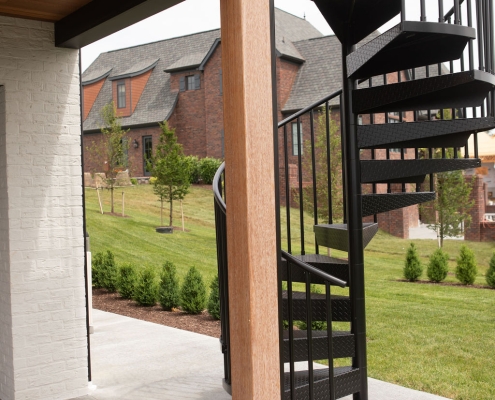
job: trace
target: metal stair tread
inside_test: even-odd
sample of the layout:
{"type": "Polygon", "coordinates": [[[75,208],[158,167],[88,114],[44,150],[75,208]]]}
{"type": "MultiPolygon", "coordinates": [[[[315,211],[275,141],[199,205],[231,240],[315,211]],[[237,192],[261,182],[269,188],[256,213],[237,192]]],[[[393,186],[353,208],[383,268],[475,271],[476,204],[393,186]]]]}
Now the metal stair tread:
{"type": "Polygon", "coordinates": [[[354,45],[379,28],[385,23],[400,13],[401,9],[401,0],[356,0],[352,1],[332,0],[313,0],[316,5],[341,43],[344,39],[345,23],[347,21],[352,24],[353,28],[351,32],[350,40],[354,45]]]}
{"type": "Polygon", "coordinates": [[[479,107],[488,94],[495,86],[495,76],[487,72],[476,70],[467,71],[392,84],[354,90],[352,100],[352,107],[355,114],[409,111],[430,109],[479,107]]]}
{"type": "Polygon", "coordinates": [[[486,117],[484,118],[477,118],[413,122],[407,122],[395,124],[382,124],[360,125],[357,130],[358,146],[361,149],[394,148],[418,148],[449,147],[460,147],[464,146],[468,138],[472,133],[486,131],[495,128],[495,117],[486,117]]]}
{"type": "MultiPolygon", "coordinates": [[[[348,252],[348,235],[347,224],[319,224],[314,226],[315,235],[317,239],[317,243],[322,246],[348,252]]],[[[363,223],[363,249],[367,246],[377,232],[378,230],[378,224],[374,223],[363,223]]]]}
{"type": "Polygon", "coordinates": [[[423,159],[417,160],[413,159],[403,160],[361,160],[361,183],[395,183],[399,182],[410,183],[422,183],[407,178],[420,175],[424,176],[431,173],[445,172],[450,171],[474,168],[481,167],[481,159],[465,159],[459,158],[457,159],[423,159]]]}
{"type": "Polygon", "coordinates": [[[435,192],[409,192],[407,193],[398,193],[376,194],[367,194],[361,195],[362,199],[362,213],[363,217],[390,211],[425,202],[433,200],[436,198],[435,192]]]}
{"type": "MultiPolygon", "coordinates": [[[[332,331],[332,337],[333,359],[353,357],[355,354],[355,347],[354,336],[351,332],[345,331],[332,331]]],[[[328,332],[325,330],[312,330],[312,359],[317,360],[328,359],[328,332]]],[[[294,339],[293,346],[293,362],[308,361],[308,332],[305,330],[293,330],[293,335],[294,339]]],[[[284,362],[290,362],[290,354],[289,331],[284,329],[283,334],[283,358],[284,362]]]]}
{"type": "MultiPolygon", "coordinates": [[[[347,367],[334,367],[334,385],[336,398],[340,398],[358,392],[360,387],[359,372],[359,368],[347,367]]],[[[313,369],[313,377],[314,399],[329,399],[329,368],[313,369]]],[[[295,399],[308,399],[309,375],[309,371],[306,370],[302,371],[296,371],[294,374],[295,399]]],[[[290,372],[284,373],[284,399],[291,399],[290,372]]]]}
{"type": "MultiPolygon", "coordinates": [[[[294,257],[319,269],[329,274],[346,282],[349,282],[349,273],[348,262],[349,261],[320,254],[308,254],[304,255],[295,255],[294,257]]],[[[294,265],[293,264],[291,272],[291,278],[293,282],[306,282],[306,275],[303,269],[294,265]]],[[[288,280],[287,269],[287,261],[282,258],[281,269],[281,277],[283,281],[288,280]]],[[[314,284],[325,284],[324,280],[311,273],[310,278],[310,282],[314,284]]]]}
{"type": "MultiPolygon", "coordinates": [[[[346,322],[350,321],[350,299],[348,296],[336,295],[331,295],[332,321],[337,321],[346,322]]],[[[325,294],[315,293],[311,293],[312,321],[326,321],[327,319],[326,310],[327,312],[326,296],[325,294]]],[[[293,320],[306,321],[306,292],[302,292],[292,291],[293,307],[293,320]]],[[[282,305],[283,317],[286,321],[289,319],[288,300],[288,290],[282,290],[282,305]]]]}
{"type": "Polygon", "coordinates": [[[383,74],[440,63],[460,58],[465,47],[470,39],[475,39],[476,35],[475,29],[460,25],[430,22],[404,21],[359,48],[347,57],[348,76],[354,78],[367,78],[383,74]]]}

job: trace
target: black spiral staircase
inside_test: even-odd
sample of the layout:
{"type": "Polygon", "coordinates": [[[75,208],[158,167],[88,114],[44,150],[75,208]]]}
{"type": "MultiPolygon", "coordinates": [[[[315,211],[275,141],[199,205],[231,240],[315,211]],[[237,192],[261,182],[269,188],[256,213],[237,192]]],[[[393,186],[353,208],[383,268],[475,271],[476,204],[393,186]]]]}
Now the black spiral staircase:
{"type": "MultiPolygon", "coordinates": [[[[495,128],[495,87],[493,43],[493,0],[454,0],[452,9],[444,11],[444,0],[438,0],[438,13],[433,22],[427,20],[425,0],[419,0],[420,21],[407,21],[403,0],[314,0],[342,44],[343,88],[279,123],[279,133],[284,146],[283,175],[279,204],[285,206],[285,225],[281,227],[288,241],[280,244],[279,280],[280,320],[282,399],[337,399],[353,393],[355,399],[368,399],[364,283],[364,249],[378,231],[377,214],[429,201],[435,198],[433,173],[480,167],[477,151],[477,133],[495,128]],[[330,173],[331,103],[339,98],[342,152],[343,219],[337,222],[332,214],[333,205],[330,198],[324,224],[320,220],[322,203],[318,197],[314,121],[321,115],[326,116],[327,168],[330,173]],[[305,172],[300,139],[297,153],[298,181],[296,185],[289,183],[289,135],[287,128],[293,122],[299,124],[308,114],[310,123],[309,137],[312,149],[304,155],[311,158],[309,171],[305,172]],[[357,49],[356,45],[386,22],[400,14],[401,23],[357,49]],[[320,246],[347,252],[348,260],[320,254],[320,246]],[[390,112],[400,113],[398,123],[375,123],[378,113],[384,113],[386,122],[390,112]],[[313,217],[314,236],[304,233],[304,220],[313,217]],[[347,288],[349,294],[331,295],[332,285],[347,288]],[[334,322],[348,322],[347,330],[333,330],[334,322]],[[334,367],[335,359],[352,359],[346,366],[334,367]],[[369,123],[358,125],[358,115],[368,115],[369,123]],[[400,159],[390,159],[391,149],[400,149],[400,159]],[[397,83],[387,84],[387,75],[398,74],[397,83]],[[322,368],[308,361],[327,360],[328,366],[322,368]],[[377,149],[385,149],[386,159],[377,159],[377,149]],[[430,177],[427,192],[420,189],[426,177],[430,177]],[[295,321],[303,321],[307,328],[294,329],[295,321]],[[446,108],[451,110],[452,120],[443,119],[446,108]],[[413,121],[404,122],[406,112],[413,115],[413,121]],[[470,154],[468,140],[472,135],[474,146],[470,154]],[[434,158],[435,149],[441,149],[441,158],[434,158]],[[374,222],[363,222],[363,218],[374,216],[374,222]],[[414,157],[407,159],[408,149],[413,149],[414,157]],[[313,183],[309,188],[302,183],[309,179],[313,183]],[[315,294],[314,285],[324,286],[315,294]],[[388,187],[385,192],[378,190],[379,185],[388,187]],[[306,248],[315,249],[307,255],[306,248]]],[[[222,348],[225,358],[225,389],[230,390],[230,360],[227,246],[225,229],[226,209],[223,193],[225,182],[223,165],[217,173],[214,183],[222,321],[222,348]]],[[[333,185],[327,173],[329,194],[333,185]]]]}

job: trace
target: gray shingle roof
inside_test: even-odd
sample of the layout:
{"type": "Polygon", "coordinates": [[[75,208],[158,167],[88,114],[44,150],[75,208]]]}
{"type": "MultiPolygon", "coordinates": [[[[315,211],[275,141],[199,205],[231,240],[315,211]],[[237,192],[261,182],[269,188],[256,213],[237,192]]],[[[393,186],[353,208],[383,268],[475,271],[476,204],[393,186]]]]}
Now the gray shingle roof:
{"type": "Polygon", "coordinates": [[[83,85],[87,85],[98,81],[109,75],[112,69],[112,68],[107,66],[102,68],[94,69],[89,73],[83,75],[82,82],[83,85]]]}
{"type": "Polygon", "coordinates": [[[137,76],[146,72],[155,67],[160,58],[154,58],[139,61],[133,65],[125,71],[120,75],[115,75],[110,77],[110,81],[111,80],[121,79],[129,77],[137,76]]]}
{"type": "Polygon", "coordinates": [[[207,55],[203,52],[199,52],[197,53],[189,54],[183,57],[176,62],[165,68],[165,71],[168,72],[178,71],[186,69],[195,68],[199,66],[207,55]]]}
{"type": "Polygon", "coordinates": [[[143,60],[147,63],[151,60],[159,59],[151,74],[150,78],[134,111],[131,116],[122,118],[122,126],[130,126],[161,122],[169,116],[177,100],[178,93],[170,90],[170,74],[163,71],[169,66],[191,54],[204,54],[204,58],[215,40],[220,37],[220,29],[210,31],[175,38],[104,53],[99,56],[83,74],[83,81],[88,76],[92,76],[94,71],[106,68],[113,68],[109,76],[102,88],[88,116],[83,125],[85,131],[99,130],[103,124],[99,111],[106,104],[112,101],[112,85],[110,78],[123,75],[130,69],[134,69],[135,60],[143,60]]]}
{"type": "MultiPolygon", "coordinates": [[[[108,52],[100,55],[83,74],[83,83],[102,77],[109,72],[109,76],[102,88],[88,116],[83,125],[85,131],[95,131],[100,129],[103,123],[99,112],[103,106],[112,100],[112,79],[128,76],[144,70],[156,62],[148,82],[132,116],[122,118],[122,123],[124,127],[160,122],[169,117],[178,99],[178,93],[170,90],[170,72],[197,68],[202,64],[210,51],[220,37],[220,29],[204,32],[108,52]]],[[[323,36],[320,32],[305,20],[278,9],[275,11],[276,29],[276,45],[279,55],[295,60],[305,61],[303,57],[292,42],[323,36]]]]}

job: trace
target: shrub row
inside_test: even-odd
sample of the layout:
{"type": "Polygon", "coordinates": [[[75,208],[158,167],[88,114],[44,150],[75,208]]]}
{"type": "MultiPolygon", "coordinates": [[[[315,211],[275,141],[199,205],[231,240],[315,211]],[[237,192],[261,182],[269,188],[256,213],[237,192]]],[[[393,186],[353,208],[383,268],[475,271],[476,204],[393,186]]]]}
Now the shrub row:
{"type": "Polygon", "coordinates": [[[213,279],[210,285],[210,295],[208,299],[203,278],[199,271],[194,267],[190,268],[182,284],[179,284],[175,265],[170,262],[164,262],[159,278],[154,267],[148,265],[139,271],[132,263],[125,263],[117,267],[112,252],[108,251],[104,253],[95,253],[92,264],[92,282],[94,288],[104,288],[111,292],[118,292],[122,298],[133,299],[141,306],[154,306],[158,301],[163,309],[169,311],[179,307],[188,314],[199,314],[207,307],[209,314],[216,319],[220,319],[220,307],[218,281],[218,276],[213,279]]]}
{"type": "MultiPolygon", "coordinates": [[[[473,284],[475,280],[478,271],[475,258],[474,252],[466,246],[461,246],[459,255],[456,260],[456,264],[455,276],[462,284],[469,285],[473,284]]],[[[434,253],[430,255],[426,273],[430,281],[435,282],[442,282],[447,276],[449,255],[441,249],[437,249],[434,253]]],[[[414,243],[411,244],[407,251],[403,273],[406,280],[414,282],[420,278],[423,272],[423,266],[420,261],[418,253],[414,243]]],[[[487,282],[491,287],[495,287],[495,252],[490,262],[490,267],[486,276],[487,282]]]]}
{"type": "Polygon", "coordinates": [[[190,183],[196,183],[211,184],[213,180],[215,174],[222,162],[222,160],[214,158],[207,157],[200,159],[196,156],[187,156],[186,158],[190,173],[190,183]]]}

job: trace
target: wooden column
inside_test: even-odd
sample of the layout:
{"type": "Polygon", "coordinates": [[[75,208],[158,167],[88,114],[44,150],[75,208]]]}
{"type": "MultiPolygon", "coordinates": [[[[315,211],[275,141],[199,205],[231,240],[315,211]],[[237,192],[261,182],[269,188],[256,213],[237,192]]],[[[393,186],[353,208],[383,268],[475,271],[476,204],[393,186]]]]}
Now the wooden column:
{"type": "Polygon", "coordinates": [[[232,379],[233,400],[272,400],[280,398],[280,366],[279,361],[276,250],[273,127],[270,29],[270,0],[221,0],[222,54],[226,175],[227,228],[229,277],[232,379]]]}

